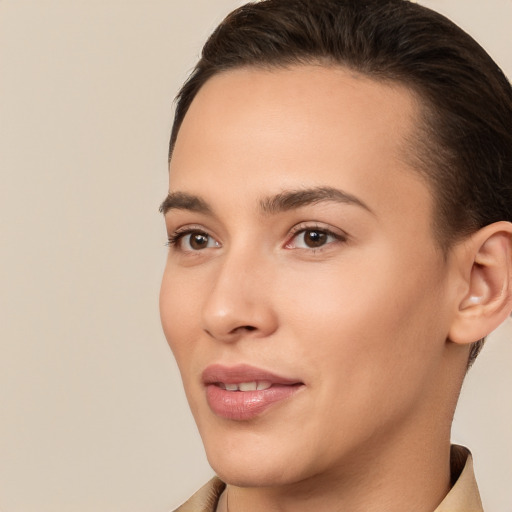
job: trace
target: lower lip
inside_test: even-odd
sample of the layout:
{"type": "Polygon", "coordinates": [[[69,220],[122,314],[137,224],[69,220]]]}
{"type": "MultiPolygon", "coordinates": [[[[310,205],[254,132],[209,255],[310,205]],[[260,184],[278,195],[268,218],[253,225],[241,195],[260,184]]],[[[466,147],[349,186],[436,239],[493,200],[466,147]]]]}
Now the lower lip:
{"type": "Polygon", "coordinates": [[[216,415],[226,419],[242,421],[255,418],[274,405],[289,398],[304,386],[300,384],[294,385],[274,385],[266,390],[246,391],[228,391],[216,385],[211,384],[206,386],[206,395],[208,403],[211,409],[216,415]]]}

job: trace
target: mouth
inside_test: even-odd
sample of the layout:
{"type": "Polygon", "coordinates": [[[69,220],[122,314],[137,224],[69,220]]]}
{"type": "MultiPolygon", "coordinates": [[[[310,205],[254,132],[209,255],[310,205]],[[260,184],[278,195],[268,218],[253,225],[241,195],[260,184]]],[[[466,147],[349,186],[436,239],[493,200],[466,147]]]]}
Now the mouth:
{"type": "Polygon", "coordinates": [[[220,417],[231,420],[246,421],[255,418],[273,406],[292,397],[297,392],[304,387],[304,383],[299,380],[284,377],[247,365],[240,365],[233,367],[228,367],[220,365],[211,365],[204,370],[202,378],[206,391],[206,398],[209,406],[213,413],[220,417]]]}
{"type": "Polygon", "coordinates": [[[260,391],[268,389],[272,386],[272,382],[268,381],[251,381],[253,382],[233,383],[234,384],[220,382],[214,384],[219,386],[222,389],[229,391],[238,391],[242,392],[255,391],[260,391]]]}

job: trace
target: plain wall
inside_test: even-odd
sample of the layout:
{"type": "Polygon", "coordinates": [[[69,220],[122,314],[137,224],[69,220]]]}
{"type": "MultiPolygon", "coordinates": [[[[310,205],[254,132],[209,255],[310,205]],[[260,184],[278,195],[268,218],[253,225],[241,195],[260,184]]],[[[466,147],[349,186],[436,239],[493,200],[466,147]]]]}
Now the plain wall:
{"type": "MultiPolygon", "coordinates": [[[[191,68],[207,35],[228,11],[242,2],[226,0],[0,0],[0,509],[4,512],[166,512],[174,508],[212,475],[181,389],[179,375],[158,323],[158,286],[166,254],[164,225],[157,209],[167,187],[167,148],[174,94],[191,68]]],[[[492,336],[465,384],[454,425],[454,440],[472,448],[484,503],[494,512],[512,512],[512,451],[512,327],[509,323],[492,336]]],[[[512,0],[426,0],[422,3],[446,13],[474,35],[512,77],[512,0]]]]}

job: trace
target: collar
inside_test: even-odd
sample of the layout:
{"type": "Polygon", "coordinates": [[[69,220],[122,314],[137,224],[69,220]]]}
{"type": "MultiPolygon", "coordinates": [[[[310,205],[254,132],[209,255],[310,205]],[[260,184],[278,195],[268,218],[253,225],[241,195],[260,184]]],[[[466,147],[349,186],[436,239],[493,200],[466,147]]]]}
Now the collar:
{"type": "Polygon", "coordinates": [[[451,460],[452,488],[440,505],[436,508],[434,512],[483,512],[483,509],[475,477],[474,473],[472,457],[470,451],[464,447],[456,445],[452,445],[451,450],[451,460]]]}
{"type": "Polygon", "coordinates": [[[186,502],[173,512],[215,512],[219,498],[227,485],[217,477],[216,476],[200,489],[186,502]]]}

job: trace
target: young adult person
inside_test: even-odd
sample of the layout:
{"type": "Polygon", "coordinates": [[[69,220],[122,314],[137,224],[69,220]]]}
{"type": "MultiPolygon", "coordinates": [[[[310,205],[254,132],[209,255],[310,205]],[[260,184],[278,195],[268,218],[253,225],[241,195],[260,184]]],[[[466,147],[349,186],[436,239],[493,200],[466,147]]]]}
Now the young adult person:
{"type": "Polygon", "coordinates": [[[217,28],[204,47],[200,61],[179,94],[171,138],[169,192],[162,206],[171,246],[161,288],[161,314],[164,331],[178,363],[188,399],[211,465],[218,475],[178,511],[229,511],[474,512],[482,510],[469,451],[449,444],[451,423],[464,376],[486,337],[512,312],[512,91],[508,80],[484,50],[467,34],[439,14],[406,0],[266,0],[238,8],[217,28]]]}

